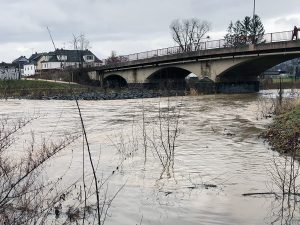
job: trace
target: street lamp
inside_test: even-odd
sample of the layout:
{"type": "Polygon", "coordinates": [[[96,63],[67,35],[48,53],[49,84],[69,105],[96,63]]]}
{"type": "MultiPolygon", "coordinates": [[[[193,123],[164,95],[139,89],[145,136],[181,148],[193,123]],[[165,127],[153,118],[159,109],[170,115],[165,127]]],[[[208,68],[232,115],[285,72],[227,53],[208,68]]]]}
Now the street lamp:
{"type": "Polygon", "coordinates": [[[253,20],[255,15],[256,1],[255,0],[254,0],[253,7],[253,20]]]}
{"type": "Polygon", "coordinates": [[[252,40],[252,44],[255,44],[255,37],[256,33],[255,18],[255,12],[256,4],[256,0],[254,0],[253,3],[253,16],[252,20],[253,24],[253,32],[252,36],[253,34],[252,40]]]}

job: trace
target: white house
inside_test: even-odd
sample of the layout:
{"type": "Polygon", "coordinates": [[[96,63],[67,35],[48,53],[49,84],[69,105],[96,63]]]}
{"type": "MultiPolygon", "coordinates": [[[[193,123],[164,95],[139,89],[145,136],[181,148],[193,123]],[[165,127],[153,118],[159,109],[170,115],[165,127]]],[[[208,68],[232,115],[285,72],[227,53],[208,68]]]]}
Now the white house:
{"type": "Polygon", "coordinates": [[[36,74],[36,70],[37,71],[42,69],[41,62],[42,61],[44,60],[45,56],[48,53],[35,53],[30,56],[29,61],[28,63],[24,65],[23,75],[26,76],[31,76],[36,74]]]}
{"type": "Polygon", "coordinates": [[[97,58],[91,51],[87,50],[72,50],[58,49],[53,52],[45,53],[36,53],[31,56],[28,61],[24,66],[22,75],[26,76],[30,76],[34,75],[40,71],[45,70],[62,69],[70,67],[75,68],[79,68],[80,66],[85,67],[91,67],[98,66],[102,65],[102,61],[97,58]]]}
{"type": "Polygon", "coordinates": [[[97,58],[91,51],[87,50],[72,50],[58,49],[53,52],[49,52],[46,56],[45,54],[41,63],[41,69],[43,70],[62,69],[70,67],[75,68],[79,68],[80,66],[85,67],[89,67],[100,66],[103,62],[97,58]]]}
{"type": "Polygon", "coordinates": [[[30,76],[35,75],[36,67],[36,65],[32,63],[33,64],[30,64],[24,65],[23,75],[26,76],[30,76]]]}

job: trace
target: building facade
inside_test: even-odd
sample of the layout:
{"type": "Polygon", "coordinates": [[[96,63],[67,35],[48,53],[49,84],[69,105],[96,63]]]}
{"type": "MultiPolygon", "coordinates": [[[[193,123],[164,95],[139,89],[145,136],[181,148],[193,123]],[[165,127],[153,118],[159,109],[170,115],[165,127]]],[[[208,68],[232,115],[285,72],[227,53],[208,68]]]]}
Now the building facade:
{"type": "Polygon", "coordinates": [[[57,49],[57,50],[53,52],[49,52],[48,54],[44,56],[43,60],[39,63],[41,63],[41,69],[44,70],[62,69],[69,68],[78,68],[82,67],[84,68],[89,67],[93,67],[102,65],[102,61],[97,58],[91,51],[87,50],[73,50],[57,49]]]}
{"type": "Polygon", "coordinates": [[[43,53],[35,53],[29,58],[29,62],[24,65],[24,69],[23,76],[32,76],[41,71],[54,70],[72,68],[79,68],[94,67],[102,65],[102,61],[97,58],[90,50],[75,50],[57,49],[53,52],[43,53]]]}

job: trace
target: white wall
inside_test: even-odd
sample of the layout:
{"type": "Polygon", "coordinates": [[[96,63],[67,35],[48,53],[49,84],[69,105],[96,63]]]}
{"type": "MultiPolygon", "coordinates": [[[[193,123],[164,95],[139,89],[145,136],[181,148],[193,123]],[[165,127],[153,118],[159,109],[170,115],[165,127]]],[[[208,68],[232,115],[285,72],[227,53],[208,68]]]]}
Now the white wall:
{"type": "MultiPolygon", "coordinates": [[[[62,69],[61,65],[62,66],[64,67],[62,68],[71,67],[78,67],[79,65],[79,63],[73,62],[42,62],[42,70],[57,69],[62,69]]],[[[85,62],[83,66],[85,67],[86,63],[85,62]]]]}
{"type": "Polygon", "coordinates": [[[36,67],[34,64],[27,64],[29,65],[24,65],[24,70],[23,74],[24,76],[28,76],[35,75],[36,67]]]}
{"type": "Polygon", "coordinates": [[[40,57],[41,58],[37,61],[37,65],[36,70],[41,70],[42,68],[42,61],[46,60],[45,59],[45,56],[44,56],[40,57]]]}
{"type": "Polygon", "coordinates": [[[42,62],[42,70],[56,69],[60,69],[61,67],[61,62],[42,62]]]}

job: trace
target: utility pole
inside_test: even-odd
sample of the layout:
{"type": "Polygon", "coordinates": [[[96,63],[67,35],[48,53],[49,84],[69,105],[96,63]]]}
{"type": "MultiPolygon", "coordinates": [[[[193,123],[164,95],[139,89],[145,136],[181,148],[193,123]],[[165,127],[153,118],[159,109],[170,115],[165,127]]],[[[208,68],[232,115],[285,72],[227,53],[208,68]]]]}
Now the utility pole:
{"type": "Polygon", "coordinates": [[[53,45],[54,46],[54,50],[56,50],[56,47],[54,42],[49,28],[48,27],[47,25],[47,29],[53,45]]]}

